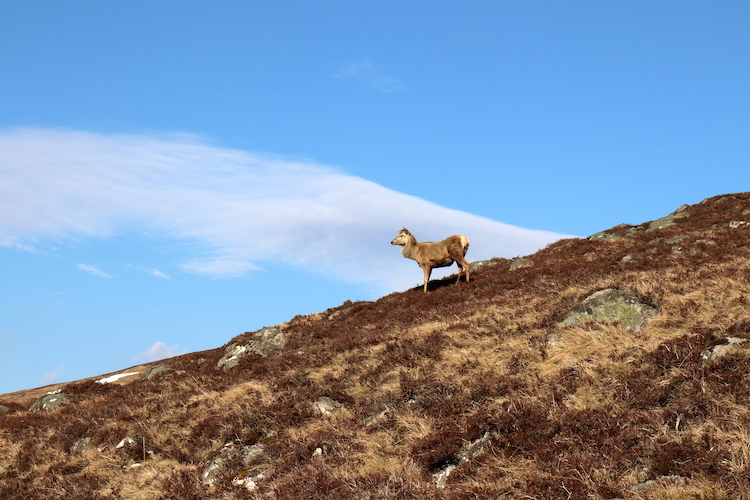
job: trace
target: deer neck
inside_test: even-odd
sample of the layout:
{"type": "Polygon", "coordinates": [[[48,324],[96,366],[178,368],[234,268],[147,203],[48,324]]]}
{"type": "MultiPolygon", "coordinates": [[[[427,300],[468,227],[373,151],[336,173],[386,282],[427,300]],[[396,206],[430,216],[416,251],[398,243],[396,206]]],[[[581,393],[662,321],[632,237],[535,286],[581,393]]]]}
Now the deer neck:
{"type": "Polygon", "coordinates": [[[418,246],[418,243],[416,239],[412,237],[407,242],[403,247],[401,251],[402,255],[407,258],[414,259],[415,257],[418,246]]]}

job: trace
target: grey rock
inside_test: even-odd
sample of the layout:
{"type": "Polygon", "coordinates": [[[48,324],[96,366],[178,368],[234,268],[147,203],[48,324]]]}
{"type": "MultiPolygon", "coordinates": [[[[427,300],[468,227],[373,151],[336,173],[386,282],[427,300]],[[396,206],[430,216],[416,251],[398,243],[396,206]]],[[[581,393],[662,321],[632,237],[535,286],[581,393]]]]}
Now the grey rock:
{"type": "Polygon", "coordinates": [[[9,407],[2,405],[0,405],[0,415],[3,415],[9,413],[10,409],[9,407]]]}
{"type": "Polygon", "coordinates": [[[470,270],[475,271],[479,269],[484,267],[488,267],[500,264],[503,261],[499,260],[483,260],[470,263],[470,270]]]}
{"type": "Polygon", "coordinates": [[[85,437],[77,440],[72,446],[70,452],[74,454],[81,454],[85,452],[88,448],[90,444],[91,437],[85,437]]]}
{"type": "Polygon", "coordinates": [[[512,271],[523,268],[531,267],[535,264],[531,259],[525,258],[515,258],[511,263],[509,267],[509,271],[512,271]]]}
{"type": "Polygon", "coordinates": [[[143,379],[150,380],[160,374],[170,370],[169,366],[165,364],[160,364],[149,367],[147,370],[143,372],[142,377],[143,379]]]}
{"type": "Polygon", "coordinates": [[[341,408],[345,405],[337,401],[336,401],[329,397],[323,396],[312,403],[312,407],[314,411],[318,414],[322,416],[328,415],[341,408]]]}
{"type": "Polygon", "coordinates": [[[602,241],[610,241],[619,240],[623,238],[622,236],[614,234],[609,232],[609,230],[605,230],[594,234],[587,237],[587,239],[591,240],[602,241]]]}
{"type": "Polygon", "coordinates": [[[488,431],[480,438],[464,446],[455,458],[456,463],[447,466],[433,475],[433,480],[436,486],[440,488],[444,488],[451,473],[459,466],[463,463],[476,457],[484,453],[489,445],[491,439],[491,435],[488,431]]]}
{"type": "Polygon", "coordinates": [[[208,485],[213,484],[216,480],[218,476],[222,473],[227,462],[237,459],[241,459],[246,465],[263,454],[264,450],[264,445],[259,443],[251,446],[241,446],[235,443],[228,443],[210,458],[201,475],[201,483],[208,485]]]}
{"type": "Polygon", "coordinates": [[[658,312],[655,308],[649,306],[636,297],[616,289],[611,288],[596,292],[588,297],[572,309],[562,322],[562,324],[568,326],[592,320],[602,322],[618,322],[622,327],[639,333],[658,312]]]}
{"type": "Polygon", "coordinates": [[[286,346],[286,336],[283,331],[272,327],[264,327],[253,334],[252,338],[247,343],[232,344],[226,348],[225,355],[217,362],[217,368],[225,370],[233,368],[239,364],[240,359],[250,354],[258,354],[264,357],[270,356],[278,353],[286,346]]]}
{"type": "Polygon", "coordinates": [[[748,342],[748,338],[728,337],[721,342],[706,349],[701,354],[701,359],[704,361],[710,361],[718,359],[739,348],[740,345],[748,342]]]}
{"type": "Polygon", "coordinates": [[[681,218],[689,216],[689,213],[685,210],[689,207],[687,205],[683,205],[674,212],[666,216],[656,220],[652,221],[646,231],[651,231],[671,226],[675,224],[675,220],[681,218]]]}
{"type": "Polygon", "coordinates": [[[630,225],[622,223],[624,224],[619,224],[607,230],[602,231],[594,234],[586,238],[590,240],[609,241],[614,241],[622,239],[622,238],[632,236],[638,232],[637,228],[633,227],[626,231],[624,235],[616,234],[615,231],[616,230],[628,227],[630,225]]]}
{"type": "Polygon", "coordinates": [[[48,394],[40,398],[30,406],[30,411],[38,411],[42,410],[46,411],[53,410],[70,403],[70,399],[63,393],[58,393],[54,394],[48,394]]]}

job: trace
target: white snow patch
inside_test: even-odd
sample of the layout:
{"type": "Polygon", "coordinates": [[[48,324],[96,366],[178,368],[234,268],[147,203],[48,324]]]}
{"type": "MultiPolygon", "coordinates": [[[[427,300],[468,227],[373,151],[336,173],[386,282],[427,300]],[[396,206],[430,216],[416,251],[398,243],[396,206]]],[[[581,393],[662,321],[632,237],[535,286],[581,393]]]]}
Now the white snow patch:
{"type": "Polygon", "coordinates": [[[97,383],[104,384],[111,383],[128,376],[135,375],[139,374],[141,372],[129,372],[127,373],[122,373],[103,378],[97,381],[97,383]]]}

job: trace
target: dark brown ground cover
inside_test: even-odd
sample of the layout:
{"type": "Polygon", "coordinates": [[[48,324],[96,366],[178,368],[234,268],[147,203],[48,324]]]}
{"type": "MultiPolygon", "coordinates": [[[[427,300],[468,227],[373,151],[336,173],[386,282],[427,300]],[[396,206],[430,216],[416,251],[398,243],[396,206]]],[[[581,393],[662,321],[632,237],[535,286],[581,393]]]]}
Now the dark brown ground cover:
{"type": "Polygon", "coordinates": [[[419,287],[369,302],[348,303],[317,314],[296,317],[280,326],[289,340],[283,352],[274,357],[247,356],[231,371],[216,370],[223,348],[180,356],[164,362],[171,368],[155,377],[118,385],[83,381],[63,387],[72,404],[47,412],[29,412],[32,401],[2,401],[11,410],[0,418],[0,498],[38,499],[359,498],[557,498],[697,499],[750,498],[750,350],[741,345],[721,359],[706,361],[701,354],[728,337],[750,338],[750,223],[750,193],[719,196],[683,209],[671,225],[650,231],[651,224],[617,226],[608,232],[619,240],[566,239],[528,256],[535,265],[511,271],[508,258],[472,273],[473,283],[454,285],[455,277],[432,282],[426,296],[419,287]],[[570,309],[593,292],[614,287],[634,295],[659,311],[642,333],[633,333],[616,324],[588,323],[565,327],[560,323],[570,309]],[[212,486],[199,481],[205,466],[228,442],[240,446],[264,445],[264,452],[250,464],[231,460],[212,486]],[[269,470],[253,492],[231,482],[250,470],[269,470]],[[313,403],[326,396],[344,405],[322,416],[313,403]],[[464,460],[461,451],[481,438],[488,440],[483,452],[464,460]],[[448,466],[456,467],[441,488],[434,475],[448,466]],[[137,444],[116,448],[128,436],[137,444]]]}

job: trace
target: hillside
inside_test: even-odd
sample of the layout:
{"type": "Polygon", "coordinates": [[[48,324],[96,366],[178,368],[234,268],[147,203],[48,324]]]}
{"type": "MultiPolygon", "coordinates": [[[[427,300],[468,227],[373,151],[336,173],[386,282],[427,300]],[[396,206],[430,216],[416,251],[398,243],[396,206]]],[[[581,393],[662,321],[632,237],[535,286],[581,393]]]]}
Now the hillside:
{"type": "MultiPolygon", "coordinates": [[[[620,225],[586,239],[564,239],[522,260],[497,259],[473,267],[472,283],[454,285],[455,277],[432,283],[426,296],[419,287],[370,302],[347,303],[321,313],[295,317],[287,323],[237,337],[219,349],[185,355],[143,367],[111,384],[90,380],[56,386],[65,404],[55,409],[29,409],[46,390],[0,396],[6,412],[0,419],[0,498],[7,499],[393,499],[535,498],[540,499],[750,499],[750,347],[750,238],[750,192],[715,197],[638,226],[620,225]],[[583,300],[609,288],[621,298],[596,306],[583,300]],[[645,315],[635,318],[634,305],[645,315]]],[[[422,274],[414,265],[415,284],[422,274]]]]}

